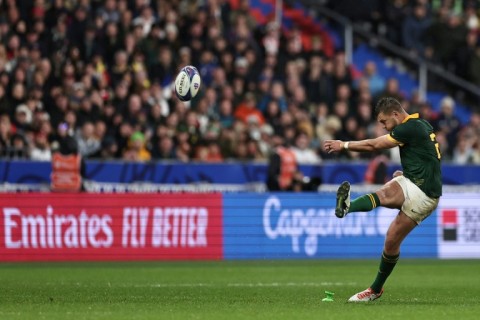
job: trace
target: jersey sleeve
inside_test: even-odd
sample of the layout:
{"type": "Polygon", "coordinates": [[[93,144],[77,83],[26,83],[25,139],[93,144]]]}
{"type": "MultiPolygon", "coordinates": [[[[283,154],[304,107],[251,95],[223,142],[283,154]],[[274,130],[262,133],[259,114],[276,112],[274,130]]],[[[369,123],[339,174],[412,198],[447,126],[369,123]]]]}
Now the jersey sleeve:
{"type": "Polygon", "coordinates": [[[407,123],[403,124],[401,124],[394,128],[390,133],[389,137],[392,141],[398,143],[396,144],[403,145],[409,143],[415,136],[415,129],[413,126],[407,125],[407,123]]]}

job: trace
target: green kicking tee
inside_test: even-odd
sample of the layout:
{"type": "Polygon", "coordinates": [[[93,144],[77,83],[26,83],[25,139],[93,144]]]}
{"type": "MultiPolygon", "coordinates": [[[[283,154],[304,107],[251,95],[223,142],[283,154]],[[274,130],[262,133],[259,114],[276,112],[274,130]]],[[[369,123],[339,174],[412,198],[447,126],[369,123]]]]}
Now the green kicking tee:
{"type": "Polygon", "coordinates": [[[405,118],[403,122],[394,128],[390,133],[389,138],[394,142],[399,145],[401,161],[404,176],[409,179],[415,184],[428,196],[432,198],[439,198],[442,194],[441,163],[441,156],[439,144],[433,131],[433,127],[425,120],[419,118],[419,114],[415,113],[405,118]]]}

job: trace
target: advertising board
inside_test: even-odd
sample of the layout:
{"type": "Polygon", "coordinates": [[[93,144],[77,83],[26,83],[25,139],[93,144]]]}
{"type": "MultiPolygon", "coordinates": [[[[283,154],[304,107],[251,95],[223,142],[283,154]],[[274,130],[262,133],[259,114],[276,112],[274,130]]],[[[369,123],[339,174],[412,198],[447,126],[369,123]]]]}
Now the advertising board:
{"type": "Polygon", "coordinates": [[[478,194],[455,194],[451,193],[449,194],[444,194],[441,199],[437,209],[438,213],[438,236],[439,258],[480,258],[480,211],[478,194]]]}
{"type": "MultiPolygon", "coordinates": [[[[340,220],[334,215],[335,194],[298,194],[224,194],[224,259],[287,259],[310,258],[376,258],[380,256],[386,231],[399,210],[379,208],[371,212],[354,213],[340,220]]],[[[402,257],[437,257],[437,235],[435,214],[432,215],[406,239],[402,247],[402,257]]]]}
{"type": "MultiPolygon", "coordinates": [[[[298,259],[375,258],[380,257],[386,230],[399,211],[383,208],[377,208],[371,212],[353,213],[341,220],[334,215],[335,193],[249,193],[117,194],[4,193],[0,195],[0,261],[118,261],[141,260],[298,259]]],[[[478,206],[478,193],[447,193],[441,199],[437,210],[409,235],[402,245],[401,254],[402,258],[480,258],[480,210],[478,206]]]]}
{"type": "Polygon", "coordinates": [[[222,219],[221,194],[116,194],[77,194],[34,193],[30,194],[0,194],[0,261],[58,261],[97,260],[175,260],[222,259],[222,219]]]}

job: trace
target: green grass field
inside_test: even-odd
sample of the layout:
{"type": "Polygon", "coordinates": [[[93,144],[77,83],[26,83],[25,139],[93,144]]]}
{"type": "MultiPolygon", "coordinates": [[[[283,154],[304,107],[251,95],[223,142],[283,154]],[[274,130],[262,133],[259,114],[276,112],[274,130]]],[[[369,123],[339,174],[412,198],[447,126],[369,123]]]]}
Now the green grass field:
{"type": "Polygon", "coordinates": [[[465,261],[415,260],[401,259],[389,280],[382,298],[374,302],[359,304],[345,303],[354,292],[365,289],[371,282],[378,264],[375,260],[297,261],[279,261],[144,263],[0,264],[0,319],[248,319],[466,319],[480,319],[480,260],[465,261]],[[322,302],[325,290],[335,291],[335,302],[322,302]]]}

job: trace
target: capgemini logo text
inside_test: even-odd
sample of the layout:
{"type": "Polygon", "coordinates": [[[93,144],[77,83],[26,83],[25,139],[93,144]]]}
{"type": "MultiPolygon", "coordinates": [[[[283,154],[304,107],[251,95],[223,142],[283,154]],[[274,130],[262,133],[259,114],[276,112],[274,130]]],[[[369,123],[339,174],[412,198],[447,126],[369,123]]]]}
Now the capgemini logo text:
{"type": "Polygon", "coordinates": [[[275,196],[271,196],[265,202],[263,209],[263,223],[264,231],[268,238],[273,240],[279,237],[291,237],[292,241],[292,251],[300,254],[302,246],[304,251],[308,256],[312,256],[316,254],[318,247],[318,237],[325,237],[332,236],[338,238],[350,236],[383,236],[388,228],[388,221],[391,219],[382,214],[376,215],[372,213],[357,213],[344,219],[340,219],[336,218],[333,208],[309,208],[305,207],[297,208],[290,206],[283,209],[281,200],[275,196]]]}

